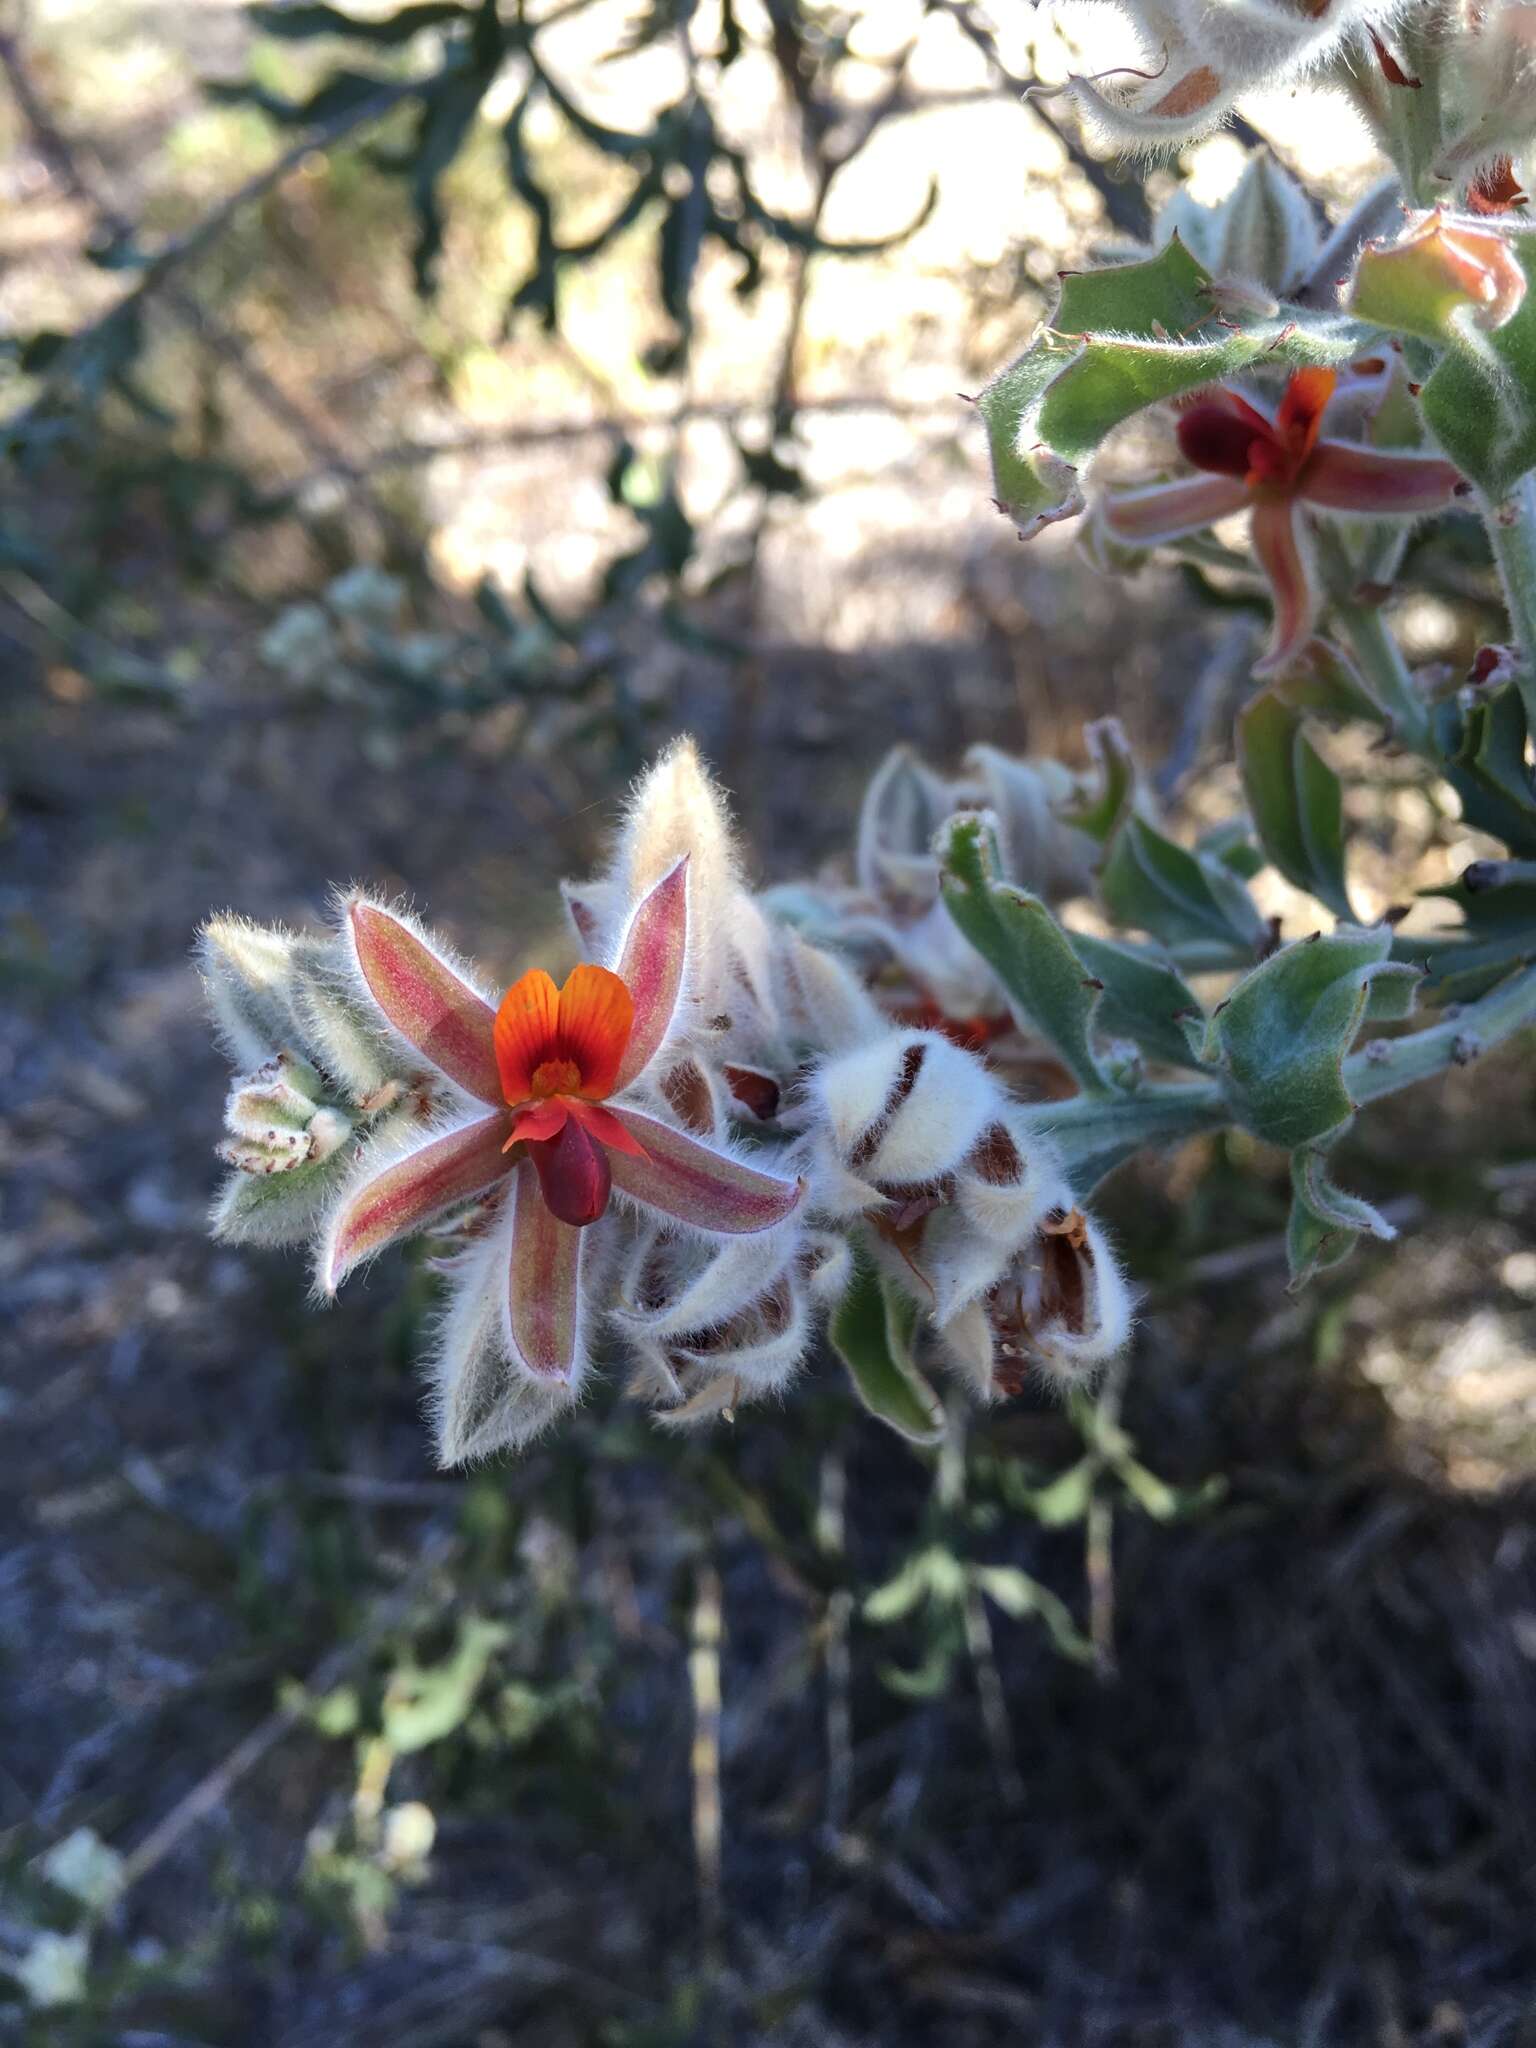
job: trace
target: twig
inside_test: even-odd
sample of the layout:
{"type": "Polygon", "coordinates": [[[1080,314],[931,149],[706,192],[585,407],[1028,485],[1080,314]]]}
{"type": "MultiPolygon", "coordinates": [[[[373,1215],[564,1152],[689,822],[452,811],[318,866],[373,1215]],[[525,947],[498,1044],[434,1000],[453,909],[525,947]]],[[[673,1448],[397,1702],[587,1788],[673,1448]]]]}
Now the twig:
{"type": "Polygon", "coordinates": [[[167,243],[147,264],[132,288],[116,303],[70,338],[46,376],[43,395],[27,410],[34,416],[46,395],[57,392],[75,362],[114,324],[133,317],[179,270],[211,247],[239,214],[278,185],[315,153],[328,150],[359,128],[377,121],[407,99],[433,91],[459,68],[455,62],[423,77],[386,85],[365,100],[316,125],[307,135],[224,197],[189,230],[167,243]]]}
{"type": "Polygon", "coordinates": [[[984,1731],[1005,1807],[1013,1812],[1024,1806],[1025,1794],[1005,1692],[998,1667],[991,1627],[981,1593],[974,1583],[967,1588],[963,1610],[966,1643],[975,1677],[984,1731]]]}
{"type": "Polygon", "coordinates": [[[333,1691],[343,1678],[407,1613],[426,1584],[457,1548],[457,1536],[439,1531],[425,1541],[420,1556],[405,1580],[391,1594],[374,1604],[362,1629],[348,1641],[337,1646],[317,1664],[294,1697],[260,1722],[158,1822],[125,1860],[124,1885],[134,1885],[167,1857],[191,1829],[221,1806],[233,1790],[302,1719],[307,1699],[333,1691]]]}
{"type": "Polygon", "coordinates": [[[722,1594],[719,1574],[707,1561],[697,1569],[692,1619],[689,1675],[694,1707],[694,1731],[691,1749],[692,1825],[704,1955],[708,1965],[716,1955],[721,1922],[722,1816],[720,1769],[722,1594]]]}
{"type": "MultiPolygon", "coordinates": [[[[846,1828],[850,1807],[853,1767],[850,1630],[854,1599],[848,1588],[839,1587],[828,1596],[823,1626],[827,1768],[824,1824],[834,1834],[846,1828]]],[[[840,1452],[829,1450],[822,1459],[816,1529],[817,1546],[824,1556],[842,1563],[845,1558],[845,1516],[846,1471],[840,1452]]]]}
{"type": "MultiPolygon", "coordinates": [[[[241,340],[179,284],[168,281],[163,292],[168,312],[186,327],[243,383],[249,393],[313,459],[341,472],[358,475],[343,446],[254,360],[241,340]]],[[[134,226],[112,201],[104,177],[87,168],[80,148],[54,120],[33,77],[18,35],[0,30],[0,62],[37,151],[66,190],[92,209],[98,221],[116,241],[128,239],[134,226]]],[[[372,508],[383,524],[399,529],[399,522],[375,501],[372,508]]]]}

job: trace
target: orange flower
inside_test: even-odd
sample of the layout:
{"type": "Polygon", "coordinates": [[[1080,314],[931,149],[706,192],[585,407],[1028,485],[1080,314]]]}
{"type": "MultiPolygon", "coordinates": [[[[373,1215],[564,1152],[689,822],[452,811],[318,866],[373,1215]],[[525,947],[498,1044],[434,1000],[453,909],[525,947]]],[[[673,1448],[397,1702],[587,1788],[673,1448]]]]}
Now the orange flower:
{"type": "Polygon", "coordinates": [[[596,1220],[606,1208],[612,1182],[605,1147],[644,1158],[644,1147],[601,1102],[614,1091],[633,1029],[634,1005],[630,989],[617,973],[586,962],[574,969],[560,990],[543,969],[528,970],[503,996],[494,1023],[494,1047],[502,1088],[515,1116],[502,1150],[527,1142],[548,1208],[562,1221],[577,1226],[596,1220]]]}
{"type": "Polygon", "coordinates": [[[509,1225],[504,1307],[507,1355],[536,1379],[571,1381],[580,1368],[584,1230],[607,1212],[611,1193],[689,1233],[727,1237],[770,1230],[791,1214],[803,1198],[804,1182],[772,1175],[679,1129],[631,1097],[671,1038],[683,1002],[688,946],[687,862],[682,860],[637,904],[619,943],[615,969],[588,963],[575,968],[561,990],[542,969],[523,974],[494,1008],[419,926],[364,898],[349,904],[345,928],[360,996],[469,1114],[433,1131],[399,1155],[365,1156],[326,1222],[319,1253],[319,1284],[332,1295],[346,1274],[389,1244],[433,1227],[469,1202],[485,1199],[509,1225]]]}
{"type": "Polygon", "coordinates": [[[1201,475],[1109,494],[1102,512],[1110,535],[1123,542],[1148,547],[1187,536],[1247,507],[1252,511],[1251,542],[1274,598],[1274,630],[1270,647],[1253,672],[1260,676],[1280,671],[1296,658],[1309,637],[1321,598],[1310,555],[1309,512],[1320,511],[1356,518],[1417,518],[1443,509],[1470,488],[1452,465],[1436,457],[1322,437],[1324,415],[1335,394],[1338,373],[1328,367],[1293,372],[1273,417],[1233,389],[1215,386],[1181,410],[1176,430],[1181,454],[1201,475]]]}

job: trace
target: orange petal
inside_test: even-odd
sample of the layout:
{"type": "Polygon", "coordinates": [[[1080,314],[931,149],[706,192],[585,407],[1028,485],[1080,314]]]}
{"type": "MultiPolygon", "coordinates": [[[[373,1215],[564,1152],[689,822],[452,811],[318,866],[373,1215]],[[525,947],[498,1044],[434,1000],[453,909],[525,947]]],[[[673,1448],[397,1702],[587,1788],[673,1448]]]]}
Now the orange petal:
{"type": "Polygon", "coordinates": [[[588,962],[574,967],[558,997],[558,1056],[574,1060],[581,1072],[581,1095],[599,1100],[613,1092],[633,1026],[634,1006],[629,988],[616,973],[588,962]]]}
{"type": "Polygon", "coordinates": [[[646,1156],[644,1147],[613,1112],[595,1103],[566,1098],[562,1106],[601,1144],[630,1156],[642,1158],[646,1156]]]}
{"type": "Polygon", "coordinates": [[[1276,424],[1281,436],[1297,455],[1309,454],[1320,433],[1324,413],[1337,385],[1337,371],[1327,367],[1309,367],[1298,370],[1291,375],[1277,413],[1276,424]]]}
{"type": "Polygon", "coordinates": [[[503,1094],[508,1103],[519,1104],[533,1095],[533,1072],[540,1063],[556,1054],[561,999],[555,984],[545,970],[533,969],[524,974],[504,994],[495,1018],[494,1043],[503,1094]]]}
{"type": "Polygon", "coordinates": [[[503,1149],[509,1149],[518,1141],[533,1142],[546,1141],[556,1136],[563,1127],[574,1106],[568,1098],[556,1096],[538,1101],[515,1117],[510,1134],[503,1149]]]}

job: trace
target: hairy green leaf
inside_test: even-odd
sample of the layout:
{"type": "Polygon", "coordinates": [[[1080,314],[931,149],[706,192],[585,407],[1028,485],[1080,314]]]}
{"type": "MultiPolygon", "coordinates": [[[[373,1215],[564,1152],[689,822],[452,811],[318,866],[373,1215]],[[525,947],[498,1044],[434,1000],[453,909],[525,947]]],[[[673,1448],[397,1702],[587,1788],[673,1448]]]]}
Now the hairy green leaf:
{"type": "Polygon", "coordinates": [[[853,1277],[831,1320],[828,1336],[847,1369],[860,1399],[869,1412],[917,1445],[938,1443],[944,1433],[942,1407],[912,1361],[910,1347],[915,1307],[883,1278],[865,1253],[855,1250],[853,1277]]]}
{"type": "Polygon", "coordinates": [[[952,820],[944,836],[942,892],[947,909],[964,936],[1000,978],[1018,1022],[1048,1039],[1087,1093],[1104,1093],[1109,1088],[1091,1044],[1098,991],[1061,926],[1041,899],[998,879],[999,860],[988,825],[973,813],[952,820]]]}
{"type": "Polygon", "coordinates": [[[1214,964],[1254,956],[1267,938],[1266,924],[1241,881],[1224,861],[1176,845],[1138,815],[1127,816],[1115,835],[1099,879],[1104,904],[1118,923],[1147,932],[1186,964],[1214,964]]]}
{"type": "Polygon", "coordinates": [[[1202,1005],[1170,962],[1159,953],[1120,941],[1074,932],[1070,940],[1086,972],[1103,985],[1095,1021],[1103,1032],[1132,1040],[1154,1059],[1184,1067],[1198,1066],[1206,1021],[1202,1005]]]}
{"type": "Polygon", "coordinates": [[[1420,401],[1426,423],[1448,457],[1494,501],[1504,498],[1525,473],[1536,467],[1536,235],[1520,233],[1510,237],[1510,249],[1525,271],[1529,287],[1519,308],[1503,326],[1484,336],[1473,329],[1451,343],[1422,388],[1420,401]]]}
{"type": "Polygon", "coordinates": [[[1245,976],[1212,1015],[1205,1055],[1224,1075],[1228,1100],[1236,1120],[1258,1137],[1288,1149],[1322,1140],[1344,1128],[1355,1111],[1341,1067],[1366,1016],[1370,985],[1388,961],[1392,933],[1384,926],[1367,930],[1343,927],[1287,946],[1245,976]]]}
{"type": "Polygon", "coordinates": [[[1287,1233],[1287,1251],[1292,1291],[1298,1291],[1318,1273],[1336,1266],[1348,1257],[1363,1234],[1388,1242],[1396,1236],[1396,1229],[1370,1204],[1339,1189],[1330,1178],[1326,1154],[1316,1146],[1298,1148],[1291,1161],[1293,1196],[1287,1233]]]}
{"type": "Polygon", "coordinates": [[[1309,742],[1301,714],[1267,689],[1251,701],[1238,719],[1238,759],[1250,810],[1266,852],[1282,875],[1347,921],[1353,917],[1345,884],[1341,789],[1338,780],[1309,742]]]}

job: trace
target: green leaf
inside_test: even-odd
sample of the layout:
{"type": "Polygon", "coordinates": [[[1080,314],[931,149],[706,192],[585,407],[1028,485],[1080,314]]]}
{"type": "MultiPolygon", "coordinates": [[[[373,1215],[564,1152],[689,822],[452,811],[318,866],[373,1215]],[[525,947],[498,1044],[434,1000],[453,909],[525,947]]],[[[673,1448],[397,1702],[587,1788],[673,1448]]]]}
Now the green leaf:
{"type": "Polygon", "coordinates": [[[1372,1205],[1339,1189],[1330,1179],[1325,1152],[1311,1146],[1298,1149],[1291,1157],[1293,1196],[1287,1233],[1287,1252],[1293,1293],[1303,1287],[1319,1272],[1331,1269],[1349,1256],[1361,1236],[1367,1235],[1390,1242],[1397,1231],[1372,1205]]]}
{"type": "Polygon", "coordinates": [[[1042,1488],[1025,1490],[1022,1504],[1047,1528],[1058,1528],[1083,1520],[1091,1503],[1096,1479],[1101,1468],[1099,1459],[1088,1455],[1042,1488]]]}
{"type": "Polygon", "coordinates": [[[1185,1067],[1198,1066],[1206,1019],[1201,1003],[1168,960],[1156,952],[1074,931],[1070,940],[1086,972],[1104,985],[1095,1020],[1102,1032],[1132,1040],[1154,1059],[1185,1067]]]}
{"type": "Polygon", "coordinates": [[[1363,675],[1336,645],[1320,638],[1313,638],[1288,667],[1284,676],[1270,685],[1270,694],[1297,711],[1309,711],[1334,721],[1359,720],[1380,724],[1389,722],[1385,709],[1371,694],[1363,675]]]}
{"type": "Polygon", "coordinates": [[[1205,1054],[1225,1075],[1227,1097],[1237,1121],[1259,1138],[1289,1149],[1326,1138],[1346,1126],[1355,1111],[1343,1079],[1342,1064],[1365,1017],[1370,985],[1388,959],[1392,934],[1385,926],[1368,930],[1345,928],[1287,946],[1242,979],[1212,1017],[1205,1054]]]}
{"type": "Polygon", "coordinates": [[[1536,236],[1523,232],[1510,236],[1509,247],[1526,274],[1528,288],[1520,307],[1503,326],[1483,336],[1472,330],[1451,344],[1421,389],[1420,401],[1425,421],[1446,455],[1495,502],[1505,497],[1524,474],[1536,467],[1536,236]]]}
{"type": "Polygon", "coordinates": [[[1048,1039],[1086,1092],[1103,1094],[1109,1087],[1091,1046],[1097,992],[1061,926],[1041,899],[998,879],[999,859],[988,824],[979,816],[967,813],[950,821],[944,840],[942,891],[947,909],[966,939],[999,976],[1018,1022],[1048,1039]]]}
{"type": "Polygon", "coordinates": [[[1267,926],[1244,886],[1223,861],[1178,846],[1137,815],[1125,819],[1113,840],[1099,880],[1104,905],[1117,922],[1150,933],[1177,959],[1182,956],[1210,964],[1253,956],[1266,941],[1267,926]]]}
{"type": "Polygon", "coordinates": [[[388,15],[355,17],[339,6],[323,4],[254,4],[246,11],[253,26],[267,35],[280,40],[301,40],[321,36],[338,36],[382,46],[400,46],[424,31],[467,22],[474,10],[453,0],[419,0],[419,4],[407,5],[388,15]]]}
{"type": "Polygon", "coordinates": [[[457,1646],[442,1663],[430,1667],[404,1666],[391,1677],[382,1699],[382,1732],[390,1747],[401,1754],[423,1749],[447,1737],[463,1722],[486,1675],[494,1653],[512,1639],[509,1625],[472,1615],[460,1620],[457,1646]]]}
{"type": "Polygon", "coordinates": [[[846,1366],[861,1401],[870,1413],[915,1444],[930,1445],[942,1440],[944,1430],[942,1406],[911,1360],[910,1343],[916,1308],[882,1277],[863,1249],[855,1248],[853,1277],[831,1320],[828,1336],[846,1366]]]}
{"type": "Polygon", "coordinates": [[[1468,691],[1438,707],[1436,723],[1438,740],[1445,759],[1444,774],[1459,796],[1465,821],[1502,840],[1513,852],[1536,856],[1536,796],[1526,761],[1528,731],[1526,713],[1516,684],[1507,683],[1489,695],[1468,691]]]}
{"type": "Polygon", "coordinates": [[[1345,886],[1341,788],[1337,778],[1311,746],[1300,714],[1267,689],[1252,700],[1238,720],[1237,751],[1245,792],[1261,841],[1281,875],[1349,922],[1353,915],[1345,886]]]}
{"type": "Polygon", "coordinates": [[[1097,771],[1098,790],[1092,797],[1085,797],[1074,807],[1062,809],[1062,819],[1104,845],[1134,803],[1138,770],[1120,720],[1110,717],[1086,725],[1083,736],[1097,771]]]}
{"type": "Polygon", "coordinates": [[[1092,1661],[1092,1644],[1080,1633],[1065,1603],[1040,1582],[1014,1566],[976,1566],[972,1576],[977,1587],[1012,1619],[1036,1617],[1044,1624],[1056,1651],[1078,1662],[1092,1661]]]}
{"type": "Polygon", "coordinates": [[[1086,339],[1111,335],[1155,336],[1160,328],[1172,336],[1213,322],[1214,308],[1210,292],[1211,276],[1176,233],[1151,257],[1142,261],[1062,274],[1059,301],[1050,326],[1056,333],[1086,339]]]}

